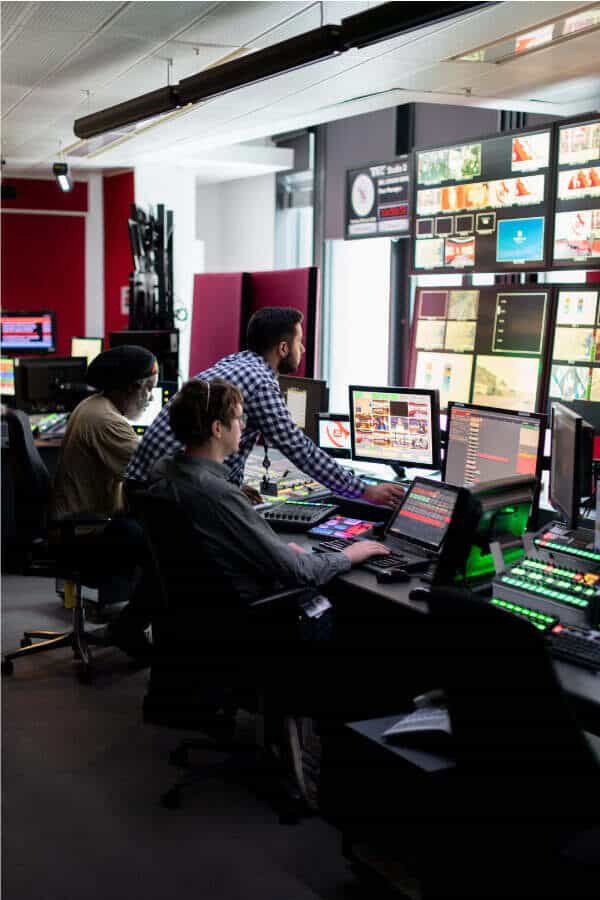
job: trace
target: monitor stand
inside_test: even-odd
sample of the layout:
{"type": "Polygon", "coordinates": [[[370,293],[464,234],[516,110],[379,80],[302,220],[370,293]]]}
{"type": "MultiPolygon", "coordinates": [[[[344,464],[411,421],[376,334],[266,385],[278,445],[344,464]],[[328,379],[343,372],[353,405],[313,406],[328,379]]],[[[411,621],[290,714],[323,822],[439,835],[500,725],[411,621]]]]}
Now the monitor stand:
{"type": "Polygon", "coordinates": [[[404,466],[394,463],[387,463],[394,472],[396,476],[396,480],[401,481],[406,479],[406,470],[404,466]]]}

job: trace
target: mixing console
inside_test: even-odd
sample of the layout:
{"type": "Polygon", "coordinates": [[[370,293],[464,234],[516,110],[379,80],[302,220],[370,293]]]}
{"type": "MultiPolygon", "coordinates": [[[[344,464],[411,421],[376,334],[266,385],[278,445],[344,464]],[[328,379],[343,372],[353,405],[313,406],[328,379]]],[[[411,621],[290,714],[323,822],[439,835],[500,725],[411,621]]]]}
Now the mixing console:
{"type": "Polygon", "coordinates": [[[513,614],[525,619],[545,633],[550,651],[555,657],[595,671],[600,671],[600,632],[592,629],[560,624],[557,617],[530,608],[524,605],[493,597],[489,602],[513,614]]]}
{"type": "Polygon", "coordinates": [[[558,562],[565,562],[573,564],[584,562],[593,567],[600,566],[600,553],[594,549],[594,533],[590,530],[582,528],[571,530],[560,523],[554,521],[542,529],[534,536],[534,543],[536,547],[544,551],[549,556],[555,557],[558,562]]]}
{"type": "Polygon", "coordinates": [[[548,615],[555,615],[565,622],[576,625],[587,625],[591,620],[590,611],[595,606],[597,590],[600,586],[600,575],[593,572],[558,565],[533,557],[526,556],[495,579],[493,587],[494,597],[511,602],[519,606],[525,605],[548,615]]]}
{"type": "MultiPolygon", "coordinates": [[[[313,500],[322,499],[329,496],[331,492],[318,482],[313,480],[294,466],[280,453],[273,449],[269,449],[270,466],[268,471],[270,480],[277,483],[277,496],[270,495],[266,498],[270,502],[284,501],[292,499],[308,499],[313,500]]],[[[265,474],[265,469],[262,464],[263,460],[263,449],[259,447],[251,452],[246,463],[244,482],[260,492],[262,480],[265,474]]]]}

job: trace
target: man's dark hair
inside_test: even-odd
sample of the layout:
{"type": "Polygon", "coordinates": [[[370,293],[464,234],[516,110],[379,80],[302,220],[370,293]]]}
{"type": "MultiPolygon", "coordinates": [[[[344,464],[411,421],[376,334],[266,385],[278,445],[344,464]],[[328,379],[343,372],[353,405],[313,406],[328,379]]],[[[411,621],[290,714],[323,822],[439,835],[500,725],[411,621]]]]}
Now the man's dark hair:
{"type": "Polygon", "coordinates": [[[209,382],[197,379],[193,379],[184,384],[169,406],[169,419],[171,428],[178,441],[184,445],[201,446],[212,436],[212,425],[215,420],[222,422],[226,427],[230,426],[234,417],[236,405],[243,403],[243,396],[238,387],[223,379],[215,378],[209,382]]]}
{"type": "Polygon", "coordinates": [[[247,343],[248,349],[260,355],[268,352],[282,341],[292,342],[295,335],[296,325],[303,321],[303,316],[299,309],[291,307],[266,307],[254,313],[250,319],[247,330],[247,343]]]}

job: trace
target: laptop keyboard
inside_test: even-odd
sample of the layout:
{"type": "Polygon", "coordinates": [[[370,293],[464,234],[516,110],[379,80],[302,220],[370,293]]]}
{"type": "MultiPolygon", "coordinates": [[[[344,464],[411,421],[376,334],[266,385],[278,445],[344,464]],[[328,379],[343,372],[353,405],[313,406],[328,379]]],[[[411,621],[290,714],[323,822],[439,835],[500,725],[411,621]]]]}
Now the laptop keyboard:
{"type": "MultiPolygon", "coordinates": [[[[430,560],[426,558],[417,556],[413,553],[397,553],[393,552],[388,555],[379,557],[373,557],[361,565],[361,568],[374,572],[396,568],[403,568],[410,572],[423,571],[429,567],[430,560]]],[[[340,552],[355,543],[355,539],[336,538],[319,542],[317,549],[328,552],[340,552]]]]}

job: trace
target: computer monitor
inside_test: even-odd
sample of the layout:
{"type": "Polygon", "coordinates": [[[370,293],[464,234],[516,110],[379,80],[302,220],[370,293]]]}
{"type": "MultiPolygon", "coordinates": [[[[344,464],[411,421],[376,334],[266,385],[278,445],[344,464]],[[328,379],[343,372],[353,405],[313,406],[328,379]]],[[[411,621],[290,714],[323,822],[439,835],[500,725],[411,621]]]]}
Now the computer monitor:
{"type": "Polygon", "coordinates": [[[299,428],[316,443],[318,439],[316,418],[317,413],[326,411],[328,407],[328,399],[329,393],[326,381],[295,376],[279,376],[279,385],[292,419],[299,428]]]}
{"type": "Polygon", "coordinates": [[[56,322],[54,312],[50,311],[14,312],[2,312],[0,319],[0,345],[3,353],[45,353],[54,352],[56,348],[56,322]]]}
{"type": "Polygon", "coordinates": [[[85,396],[91,392],[86,383],[87,361],[84,356],[46,359],[26,358],[18,360],[15,370],[16,407],[29,413],[60,412],[72,411],[85,396]]]}
{"type": "Polygon", "coordinates": [[[444,481],[466,487],[507,478],[516,475],[533,475],[539,479],[541,475],[546,416],[545,415],[455,402],[448,402],[447,444],[442,477],[444,481]]]}
{"type": "Polygon", "coordinates": [[[71,356],[76,357],[86,357],[88,366],[99,354],[103,352],[103,338],[93,337],[71,337],[71,356]]]}
{"type": "Polygon", "coordinates": [[[350,419],[348,414],[324,413],[317,413],[317,420],[318,446],[331,457],[341,459],[351,459],[350,419]]]}
{"type": "Polygon", "coordinates": [[[440,468],[439,394],[438,390],[426,390],[404,387],[380,387],[349,385],[349,395],[352,459],[389,465],[403,478],[405,466],[432,469],[440,468]]]}
{"type": "Polygon", "coordinates": [[[15,373],[14,360],[9,357],[2,357],[0,360],[0,395],[3,397],[15,397],[15,373]]]}
{"type": "Polygon", "coordinates": [[[550,503],[560,514],[569,528],[576,529],[578,524],[581,499],[591,495],[593,491],[593,428],[583,417],[564,405],[556,402],[552,404],[550,485],[549,494],[550,503]]]}
{"type": "Polygon", "coordinates": [[[158,414],[176,392],[177,388],[170,383],[163,382],[159,382],[152,391],[148,405],[140,417],[134,420],[128,420],[137,434],[143,435],[148,427],[151,425],[158,414]]]}

